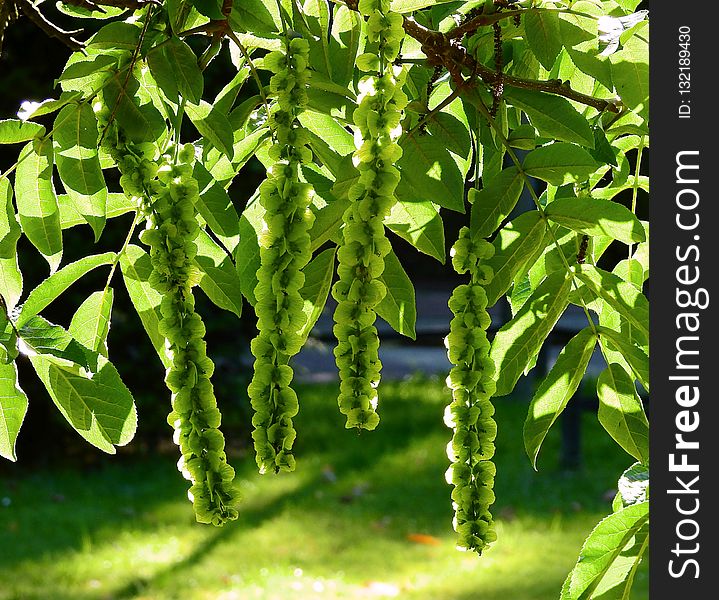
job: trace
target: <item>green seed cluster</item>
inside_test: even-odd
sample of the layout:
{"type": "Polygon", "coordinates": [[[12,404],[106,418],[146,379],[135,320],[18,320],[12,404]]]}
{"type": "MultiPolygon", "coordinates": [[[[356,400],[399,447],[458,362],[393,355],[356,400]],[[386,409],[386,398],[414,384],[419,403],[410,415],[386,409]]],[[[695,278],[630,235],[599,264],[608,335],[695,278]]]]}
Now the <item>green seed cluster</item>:
{"type": "MultiPolygon", "coordinates": [[[[176,160],[167,154],[157,159],[154,144],[135,144],[126,140],[121,130],[113,122],[108,125],[103,145],[116,162],[121,173],[120,184],[127,195],[137,199],[139,212],[146,217],[146,227],[139,238],[150,247],[151,272],[148,283],[161,295],[159,332],[165,339],[165,352],[171,364],[166,373],[165,383],[172,394],[172,409],[167,421],[175,429],[174,440],[180,447],[181,457],[177,467],[192,484],[188,494],[199,522],[219,525],[237,518],[239,495],[234,485],[234,470],[227,462],[224,437],[219,429],[221,418],[211,381],[214,365],[206,352],[205,327],[200,315],[196,313],[192,287],[199,282],[199,273],[193,261],[198,251],[194,241],[200,231],[194,206],[199,196],[198,184],[193,176],[194,148],[189,144],[178,151],[176,160]]],[[[99,115],[102,122],[107,112],[102,110],[99,115]]]]}
{"type": "Polygon", "coordinates": [[[450,362],[454,365],[449,374],[447,384],[452,391],[453,400],[445,410],[445,423],[455,431],[447,449],[448,457],[452,463],[447,472],[447,481],[454,486],[451,496],[455,512],[454,527],[458,534],[458,546],[463,549],[474,550],[480,553],[490,543],[496,539],[490,507],[495,499],[493,487],[496,470],[492,460],[497,427],[493,418],[494,408],[490,400],[496,389],[494,377],[494,364],[489,355],[490,343],[485,332],[490,322],[484,286],[494,277],[491,267],[481,264],[482,260],[490,258],[495,253],[492,244],[484,240],[472,240],[468,228],[463,227],[451,252],[453,266],[459,274],[470,273],[471,281],[456,288],[449,300],[449,306],[454,316],[450,324],[450,332],[445,341],[450,362]]]}
{"type": "Polygon", "coordinates": [[[315,218],[310,208],[313,192],[312,185],[300,181],[300,166],[312,161],[312,154],[307,145],[309,138],[297,119],[307,103],[306,90],[309,73],[307,69],[309,46],[305,38],[286,39],[284,51],[272,52],[265,57],[264,64],[274,73],[270,82],[270,89],[276,100],[273,105],[270,123],[276,142],[269,153],[274,162],[260,188],[260,202],[265,211],[263,231],[259,240],[261,265],[257,273],[258,281],[255,291],[259,333],[250,345],[255,358],[253,378],[248,390],[253,410],[253,437],[257,463],[261,473],[294,470],[295,462],[292,448],[296,435],[292,420],[299,410],[297,397],[291,386],[293,370],[287,363],[299,350],[302,344],[300,333],[306,322],[300,290],[303,286],[305,277],[301,270],[311,259],[311,240],[308,232],[315,218]]]}
{"type": "Polygon", "coordinates": [[[394,192],[401,175],[393,165],[403,154],[397,140],[402,131],[400,123],[408,100],[402,89],[406,75],[403,69],[393,66],[404,35],[401,15],[389,12],[389,0],[360,0],[359,10],[367,19],[368,52],[358,57],[358,68],[371,73],[359,81],[358,105],[352,117],[356,126],[354,163],[360,173],[358,182],[349,189],[350,205],[344,214],[341,245],[338,252],[338,279],[333,288],[333,297],[339,302],[334,314],[334,332],[338,342],[334,352],[340,376],[340,393],[338,401],[341,412],[347,417],[346,426],[372,430],[378,425],[376,388],[380,379],[381,364],[378,356],[379,340],[375,326],[376,308],[386,294],[386,287],[380,279],[385,267],[384,259],[391,247],[384,230],[383,220],[389,213],[394,202],[394,192]]]}

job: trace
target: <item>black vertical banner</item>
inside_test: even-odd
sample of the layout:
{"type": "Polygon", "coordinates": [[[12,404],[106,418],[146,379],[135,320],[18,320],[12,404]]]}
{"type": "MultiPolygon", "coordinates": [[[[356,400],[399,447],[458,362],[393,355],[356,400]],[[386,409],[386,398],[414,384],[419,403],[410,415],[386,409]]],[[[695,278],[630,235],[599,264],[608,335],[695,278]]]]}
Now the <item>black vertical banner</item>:
{"type": "Polygon", "coordinates": [[[719,111],[715,88],[719,63],[716,2],[686,2],[681,9],[668,1],[650,3],[650,166],[651,278],[649,283],[650,305],[651,384],[650,425],[651,488],[650,495],[650,599],[655,600],[716,598],[719,575],[715,552],[719,487],[716,482],[719,459],[719,431],[714,430],[719,413],[716,388],[719,384],[719,352],[714,351],[719,310],[719,278],[716,267],[719,232],[714,230],[717,197],[715,184],[719,171],[716,121],[719,111]]]}

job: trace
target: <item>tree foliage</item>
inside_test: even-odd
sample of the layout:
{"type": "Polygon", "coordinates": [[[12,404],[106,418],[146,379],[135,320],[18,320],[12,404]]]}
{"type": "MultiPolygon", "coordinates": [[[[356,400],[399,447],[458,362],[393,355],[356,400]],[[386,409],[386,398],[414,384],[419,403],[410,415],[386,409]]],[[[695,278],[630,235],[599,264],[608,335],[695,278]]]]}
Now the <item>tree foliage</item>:
{"type": "Polygon", "coordinates": [[[466,221],[450,254],[454,268],[469,279],[453,291],[449,304],[454,316],[446,342],[452,367],[445,420],[454,432],[448,449],[458,545],[480,551],[495,539],[491,515],[495,426],[491,398],[512,393],[519,379],[531,369],[557,322],[571,305],[585,313],[587,325],[570,340],[530,401],[524,434],[528,456],[535,467],[545,436],[576,391],[596,348],[607,364],[597,382],[598,420],[616,442],[639,462],[622,476],[615,511],[594,529],[561,593],[563,599],[594,598],[613,590],[625,596],[648,542],[648,424],[636,383],[648,391],[648,301],[641,290],[648,275],[648,224],[637,217],[637,200],[649,181],[641,174],[642,150],[648,147],[647,16],[635,0],[270,0],[60,1],[58,8],[77,19],[103,19],[105,25],[83,43],[78,32],[64,32],[26,0],[5,0],[0,11],[0,33],[22,14],[74,50],[57,80],[58,97],[24,105],[17,117],[0,121],[0,143],[17,145],[17,162],[0,176],[0,454],[11,460],[28,401],[17,379],[16,361],[27,356],[63,416],[88,442],[109,453],[132,439],[136,425],[135,402],[109,359],[106,341],[112,314],[113,286],[124,285],[167,372],[175,434],[198,520],[218,524],[237,517],[237,491],[226,459],[200,317],[194,310],[193,288],[199,287],[218,308],[240,316],[244,297],[257,313],[259,334],[251,346],[256,361],[250,389],[257,461],[262,472],[295,469],[293,417],[301,404],[291,386],[291,357],[300,350],[331,293],[335,300],[335,353],[340,379],[339,407],[351,428],[381,427],[381,366],[375,318],[380,316],[402,335],[415,337],[415,288],[391,246],[396,235],[438,262],[445,261],[443,215],[454,210],[466,221]],[[114,216],[135,213],[124,244],[114,252],[87,256],[63,267],[63,240],[74,226],[89,225],[97,241],[114,216]],[[107,284],[84,301],[67,328],[43,319],[41,312],[86,273],[108,269],[107,284]],[[33,290],[24,290],[16,250],[21,235],[48,261],[49,277],[33,290]],[[268,177],[240,211],[227,191],[254,156],[266,167],[268,177]],[[203,72],[221,52],[230,52],[234,68],[219,95],[208,96],[203,72]],[[489,341],[489,308],[506,296],[513,315],[489,341]],[[624,246],[622,261],[601,260],[610,245],[624,246]],[[523,193],[531,199],[532,209],[517,208],[523,193]]]}

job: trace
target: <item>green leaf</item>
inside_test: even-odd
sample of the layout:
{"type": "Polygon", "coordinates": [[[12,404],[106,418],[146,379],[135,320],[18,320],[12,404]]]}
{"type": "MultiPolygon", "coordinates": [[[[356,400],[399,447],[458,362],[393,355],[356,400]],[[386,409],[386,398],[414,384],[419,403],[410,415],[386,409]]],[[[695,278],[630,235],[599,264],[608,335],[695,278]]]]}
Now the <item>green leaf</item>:
{"type": "Polygon", "coordinates": [[[46,279],[30,292],[20,311],[17,321],[17,326],[20,327],[32,317],[38,314],[80,278],[92,270],[100,266],[112,264],[117,256],[113,251],[101,254],[88,256],[69,264],[46,279]]]}
{"type": "Polygon", "coordinates": [[[384,298],[376,307],[376,313],[388,323],[396,332],[416,340],[415,326],[416,322],[416,313],[415,292],[413,284],[407,275],[395,253],[391,251],[385,258],[385,269],[380,278],[387,288],[387,292],[384,298]]]}
{"type": "Polygon", "coordinates": [[[303,309],[306,319],[305,325],[299,333],[302,340],[306,340],[323,311],[330,291],[334,272],[336,247],[332,247],[325,250],[315,257],[303,270],[305,277],[305,283],[300,292],[304,302],[303,309]]]}
{"type": "MultiPolygon", "coordinates": [[[[447,147],[447,137],[441,134],[423,133],[418,131],[399,139],[403,150],[403,155],[398,162],[402,178],[398,186],[397,195],[408,201],[430,201],[452,210],[464,213],[464,176],[453,155],[447,147]]],[[[457,126],[463,127],[456,119],[457,126]]]]}
{"type": "Polygon", "coordinates": [[[214,147],[223,152],[226,156],[232,160],[234,153],[233,145],[234,143],[232,127],[226,115],[217,110],[210,104],[202,100],[197,106],[189,104],[184,108],[186,113],[201,135],[206,138],[214,147]]]}
{"type": "Polygon", "coordinates": [[[18,384],[16,363],[7,364],[0,364],[0,455],[13,462],[17,460],[15,449],[16,439],[23,422],[28,406],[28,400],[25,394],[18,384]]]}
{"type": "Polygon", "coordinates": [[[202,274],[199,284],[202,290],[215,305],[225,310],[231,311],[239,317],[242,310],[242,299],[241,282],[230,255],[216,244],[205,231],[201,230],[195,240],[198,250],[195,260],[202,274]]]}
{"type": "Polygon", "coordinates": [[[541,346],[568,305],[572,279],[562,272],[555,272],[546,277],[520,309],[514,318],[497,332],[491,346],[490,355],[496,366],[497,380],[496,396],[502,396],[510,393],[532,358],[539,352],[541,346]]]}
{"type": "Polygon", "coordinates": [[[19,355],[17,334],[13,324],[6,314],[6,309],[0,299],[0,364],[11,364],[19,355]]]}
{"type": "Polygon", "coordinates": [[[525,448],[533,467],[537,469],[537,460],[540,448],[549,430],[558,418],[578,389],[595,348],[597,339],[591,328],[585,328],[572,338],[560,353],[555,364],[541,383],[530,404],[524,427],[524,440],[525,448]]]}
{"type": "MultiPolygon", "coordinates": [[[[107,197],[105,218],[113,218],[137,210],[137,204],[128,196],[122,192],[108,192],[107,197]]],[[[87,222],[77,211],[71,202],[69,196],[61,194],[57,197],[60,210],[60,220],[62,230],[84,224],[87,222]]]]}
{"type": "Polygon", "coordinates": [[[420,251],[444,263],[445,259],[445,240],[443,223],[439,212],[433,203],[428,201],[414,202],[407,202],[399,198],[384,221],[385,225],[392,231],[407,241],[420,251]]]}
{"type": "Polygon", "coordinates": [[[16,252],[17,243],[21,233],[21,228],[17,221],[13,201],[13,191],[9,181],[6,177],[0,177],[0,259],[5,259],[14,257],[16,252]]]}
{"type": "Polygon", "coordinates": [[[635,243],[642,242],[646,239],[644,229],[641,223],[631,211],[622,205],[612,201],[585,197],[559,198],[548,204],[545,213],[549,219],[575,231],[593,236],[600,235],[605,235],[631,245],[635,243]]]}
{"type": "Polygon", "coordinates": [[[69,105],[63,108],[55,119],[53,133],[53,144],[56,164],[61,179],[71,201],[77,211],[93,229],[96,242],[104,227],[106,216],[107,190],[100,164],[97,148],[98,140],[98,123],[92,108],[88,103],[69,105]]]}
{"type": "Polygon", "coordinates": [[[482,238],[489,237],[516,206],[524,186],[524,178],[518,169],[513,166],[501,171],[497,176],[493,178],[480,191],[470,190],[469,197],[472,203],[471,214],[471,227],[473,235],[482,238]]]}
{"type": "Polygon", "coordinates": [[[562,590],[561,600],[583,600],[591,598],[593,593],[614,562],[631,541],[648,521],[649,517],[649,502],[643,502],[625,507],[603,519],[594,529],[586,539],[581,549],[578,562],[568,577],[562,590]]]}
{"type": "Polygon", "coordinates": [[[53,153],[51,140],[47,138],[27,143],[21,152],[15,176],[15,192],[19,219],[23,232],[28,239],[45,257],[50,265],[51,272],[55,271],[59,265],[62,255],[62,235],[57,198],[52,180],[53,166],[53,153]]]}
{"type": "Polygon", "coordinates": [[[629,375],[618,363],[611,363],[601,374],[597,383],[597,392],[600,401],[598,415],[600,423],[616,442],[629,454],[644,464],[648,464],[649,458],[648,435],[648,422],[641,401],[636,391],[633,379],[629,375]]]}
{"type": "MultiPolygon", "coordinates": [[[[161,113],[149,102],[142,102],[136,95],[140,88],[139,82],[133,77],[126,78],[126,74],[118,73],[107,81],[103,90],[106,105],[114,112],[115,118],[129,139],[134,143],[153,142],[162,138],[166,131],[165,121],[161,113]]],[[[192,106],[188,105],[186,109],[192,106]]]]}
{"type": "Polygon", "coordinates": [[[562,48],[562,38],[558,13],[547,10],[529,10],[523,15],[525,38],[530,48],[539,61],[547,70],[551,69],[562,48]]]}
{"type": "Polygon", "coordinates": [[[69,332],[62,327],[51,323],[39,316],[32,316],[23,325],[18,327],[18,334],[23,343],[19,346],[22,353],[31,356],[38,354],[52,356],[71,363],[75,363],[92,372],[96,371],[98,366],[96,353],[90,351],[76,340],[69,332]]]}
{"type": "Polygon", "coordinates": [[[528,175],[558,186],[570,183],[585,181],[599,166],[589,153],[579,146],[564,142],[556,142],[535,149],[524,158],[523,169],[528,175]]]}
{"type": "Polygon", "coordinates": [[[649,358],[645,351],[621,333],[607,327],[597,326],[597,330],[600,335],[600,341],[608,354],[618,351],[633,375],[642,385],[649,392],[649,358]]]}
{"type": "Polygon", "coordinates": [[[428,7],[451,2],[455,0],[392,0],[390,7],[392,11],[400,13],[409,13],[428,7]]]}
{"type": "Polygon", "coordinates": [[[619,95],[626,106],[638,113],[641,117],[646,118],[648,114],[649,85],[648,46],[648,27],[643,27],[640,33],[636,33],[623,44],[623,48],[610,56],[611,64],[611,73],[613,82],[619,95]]]}
{"type": "Polygon", "coordinates": [[[239,216],[227,192],[212,176],[200,162],[196,160],[193,174],[199,185],[200,195],[196,203],[196,208],[211,230],[230,252],[234,251],[240,241],[239,228],[239,216]]]}
{"type": "Polygon", "coordinates": [[[11,257],[5,258],[0,258],[0,295],[4,300],[8,311],[13,310],[22,294],[23,284],[22,275],[18,266],[17,257],[14,253],[11,257]]]}
{"type": "Polygon", "coordinates": [[[616,156],[616,151],[609,143],[605,133],[601,127],[597,126],[592,129],[594,138],[594,148],[590,153],[598,162],[618,167],[616,156]]]}
{"type": "Polygon", "coordinates": [[[256,302],[254,291],[258,283],[257,272],[261,263],[260,259],[259,236],[263,228],[264,211],[259,200],[259,194],[257,190],[250,199],[240,218],[240,243],[235,250],[235,262],[241,284],[241,290],[246,299],[254,306],[256,302]]]}
{"type": "Polygon", "coordinates": [[[346,85],[352,82],[355,71],[355,62],[363,36],[361,35],[363,21],[361,16],[356,12],[341,4],[334,7],[331,29],[331,35],[328,41],[328,52],[332,58],[332,81],[342,85],[346,85]]]}
{"type": "Polygon", "coordinates": [[[108,19],[120,16],[126,10],[121,7],[101,6],[88,3],[85,7],[81,6],[75,6],[58,2],[55,7],[61,12],[75,18],[87,18],[101,20],[108,19]]]}
{"type": "Polygon", "coordinates": [[[590,265],[576,265],[575,272],[577,277],[581,280],[594,296],[600,298],[616,311],[637,330],[644,338],[648,339],[649,306],[646,297],[631,284],[624,281],[616,275],[590,265]]]}
{"type": "Polygon", "coordinates": [[[112,287],[92,293],[81,305],[73,316],[68,331],[80,344],[106,357],[108,356],[107,345],[107,339],[109,331],[114,294],[112,287]]]}
{"type": "Polygon", "coordinates": [[[333,151],[342,156],[352,153],[355,149],[353,137],[336,119],[328,115],[308,110],[301,113],[299,116],[300,123],[307,129],[313,133],[329,146],[333,151]]]}
{"type": "Polygon", "coordinates": [[[33,122],[16,119],[10,119],[6,120],[0,120],[0,144],[11,144],[25,142],[29,141],[36,137],[40,137],[44,135],[45,131],[45,127],[39,124],[33,122]]]}
{"type": "Polygon", "coordinates": [[[176,100],[179,92],[183,97],[193,104],[198,104],[202,97],[204,86],[204,79],[197,62],[197,58],[191,48],[183,41],[177,37],[173,37],[162,44],[160,49],[148,54],[147,60],[150,70],[158,85],[170,100],[176,100]]]}
{"type": "Polygon", "coordinates": [[[577,143],[592,148],[594,147],[594,135],[586,118],[580,114],[568,100],[554,95],[538,91],[515,88],[510,88],[505,91],[505,98],[513,105],[523,110],[542,136],[564,141],[577,143]]]}
{"type": "Polygon", "coordinates": [[[93,445],[110,454],[116,454],[115,446],[126,445],[133,438],[137,424],[137,416],[133,397],[122,381],[114,366],[103,357],[99,358],[101,366],[97,372],[90,377],[85,374],[77,367],[62,366],[43,356],[37,355],[29,357],[33,367],[53,400],[65,418],[80,435],[93,445]]]}
{"type": "Polygon", "coordinates": [[[257,158],[261,148],[269,143],[269,131],[265,126],[256,129],[246,136],[242,130],[235,131],[235,143],[233,147],[234,154],[232,160],[221,151],[211,147],[207,150],[206,167],[214,179],[224,188],[228,187],[244,165],[253,157],[257,158]]]}
{"type": "MultiPolygon", "coordinates": [[[[76,92],[76,98],[89,95],[100,88],[111,71],[116,68],[120,56],[112,53],[86,56],[80,53],[74,53],[70,57],[63,72],[57,80],[63,89],[63,95],[67,95],[72,92],[76,92]]],[[[66,103],[57,106],[51,105],[47,107],[56,110],[66,103]]]]}
{"type": "Polygon", "coordinates": [[[149,255],[140,247],[130,244],[120,258],[120,264],[124,282],[129,296],[151,342],[164,366],[169,367],[171,362],[165,351],[165,339],[159,332],[158,328],[161,317],[159,306],[163,297],[151,287],[148,282],[152,269],[149,255]]]}
{"type": "Polygon", "coordinates": [[[190,3],[203,15],[212,19],[219,19],[224,20],[225,18],[220,9],[222,4],[216,0],[190,0],[190,3]]]}
{"type": "Polygon", "coordinates": [[[488,306],[493,306],[498,300],[509,288],[516,275],[522,271],[526,266],[534,264],[538,256],[544,248],[544,241],[548,223],[543,219],[538,211],[527,211],[506,225],[500,230],[493,243],[495,250],[494,256],[483,263],[493,269],[494,275],[485,288],[488,300],[488,306]]]}

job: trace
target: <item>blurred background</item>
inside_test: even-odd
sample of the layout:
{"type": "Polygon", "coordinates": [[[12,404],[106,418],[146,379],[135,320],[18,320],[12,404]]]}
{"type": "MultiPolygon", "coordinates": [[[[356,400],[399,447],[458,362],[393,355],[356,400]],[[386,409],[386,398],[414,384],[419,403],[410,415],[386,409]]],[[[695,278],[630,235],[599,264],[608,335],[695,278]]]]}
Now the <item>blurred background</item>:
{"type": "MultiPolygon", "coordinates": [[[[415,286],[418,306],[417,343],[402,339],[382,325],[383,382],[380,389],[381,426],[373,433],[348,432],[336,407],[337,388],[331,337],[331,305],[320,319],[307,346],[294,362],[302,411],[297,417],[296,473],[258,476],[251,446],[250,411],[246,388],[252,369],[248,343],[255,333],[254,314],[247,304],[241,320],[214,307],[198,290],[198,307],[207,324],[208,349],[217,366],[214,378],[231,463],[237,470],[244,499],[240,519],[222,529],[196,524],[186,494],[187,485],[174,466],[178,457],[166,419],[170,399],[163,382],[164,371],[119,280],[114,283],[115,301],[109,340],[110,356],[137,400],[139,422],[136,439],[110,457],[85,443],[64,421],[30,367],[20,361],[20,381],[31,402],[18,442],[18,463],[0,462],[0,600],[229,599],[401,598],[443,600],[549,600],[558,598],[561,584],[575,562],[583,539],[610,509],[618,475],[633,462],[597,424],[591,369],[578,397],[546,440],[536,473],[523,450],[522,426],[534,387],[532,375],[521,382],[513,396],[497,399],[496,515],[499,540],[481,557],[455,550],[450,490],[443,476],[448,464],[445,447],[451,436],[441,417],[450,396],[443,383],[449,365],[442,342],[451,316],[446,303],[453,287],[462,281],[450,267],[420,254],[395,235],[392,244],[415,286]]],[[[0,65],[0,119],[14,117],[23,100],[38,101],[58,95],[53,84],[70,52],[23,18],[7,30],[0,65]]],[[[42,314],[65,327],[86,295],[104,286],[103,273],[88,275],[42,314]]],[[[46,261],[22,238],[18,249],[27,292],[49,275],[46,261]]],[[[229,191],[239,213],[265,173],[260,164],[252,160],[229,191]]],[[[87,254],[94,241],[89,226],[65,230],[64,265],[87,254]]],[[[220,90],[234,68],[225,51],[207,69],[207,95],[220,90]]],[[[127,216],[111,221],[94,251],[119,249],[131,221],[127,216]]],[[[451,245],[465,216],[444,211],[447,246],[451,245]]],[[[18,146],[0,147],[0,171],[16,161],[18,146]]],[[[645,566],[638,574],[633,600],[648,598],[645,566]]],[[[555,340],[582,326],[569,314],[555,340]]],[[[72,30],[78,24],[47,7],[54,20],[72,30]]],[[[557,345],[544,356],[535,372],[547,367],[561,347],[557,345]]],[[[507,315],[501,305],[493,314],[495,329],[507,315]]],[[[87,35],[103,22],[84,21],[87,35]]]]}

